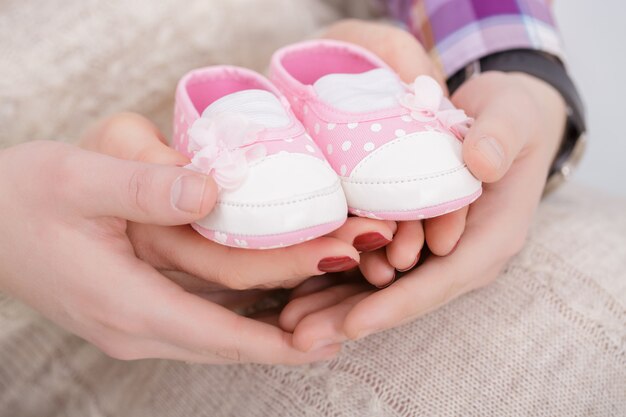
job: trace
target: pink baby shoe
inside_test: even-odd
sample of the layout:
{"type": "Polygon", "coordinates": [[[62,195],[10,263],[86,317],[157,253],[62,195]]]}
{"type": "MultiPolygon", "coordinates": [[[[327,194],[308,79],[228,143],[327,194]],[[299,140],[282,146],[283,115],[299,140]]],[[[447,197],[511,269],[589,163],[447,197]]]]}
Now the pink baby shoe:
{"type": "Polygon", "coordinates": [[[477,199],[482,192],[481,183],[468,170],[462,158],[462,140],[472,120],[451,104],[436,81],[426,76],[418,77],[412,85],[407,85],[379,58],[363,48],[347,43],[325,40],[302,42],[283,48],[274,54],[271,65],[271,80],[289,100],[296,115],[322,150],[333,168],[340,176],[350,212],[359,216],[390,220],[413,220],[434,217],[462,208],[477,199]]]}
{"type": "Polygon", "coordinates": [[[288,246],[326,234],[340,227],[346,221],[347,207],[340,181],[321,151],[291,111],[289,103],[267,79],[252,71],[235,67],[217,66],[191,71],[180,80],[176,94],[173,147],[191,159],[190,169],[212,175],[220,189],[216,206],[210,214],[192,225],[201,234],[211,240],[227,246],[259,249],[288,246]]]}

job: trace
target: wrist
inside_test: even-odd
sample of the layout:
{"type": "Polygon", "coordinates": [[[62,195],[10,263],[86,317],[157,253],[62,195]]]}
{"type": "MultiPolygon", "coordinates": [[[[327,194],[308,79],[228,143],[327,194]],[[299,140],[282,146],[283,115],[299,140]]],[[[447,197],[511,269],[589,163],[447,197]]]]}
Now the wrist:
{"type": "MultiPolygon", "coordinates": [[[[552,161],[547,178],[546,192],[551,191],[569,177],[573,169],[578,163],[585,149],[585,113],[583,104],[575,86],[568,74],[562,62],[556,57],[544,52],[525,49],[515,49],[501,52],[486,56],[472,63],[452,76],[447,82],[452,93],[467,81],[483,73],[495,71],[504,72],[510,75],[518,74],[527,76],[537,81],[536,85],[544,84],[552,88],[532,89],[547,91],[556,90],[565,104],[566,121],[563,125],[557,152],[552,161]]],[[[538,107],[543,112],[538,116],[540,120],[544,120],[546,109],[550,110],[547,114],[553,116],[562,112],[553,113],[553,106],[548,106],[540,101],[550,96],[540,93],[538,107]]],[[[547,132],[539,132],[541,137],[545,137],[547,132]]],[[[552,127],[552,120],[546,123],[552,127]]]]}

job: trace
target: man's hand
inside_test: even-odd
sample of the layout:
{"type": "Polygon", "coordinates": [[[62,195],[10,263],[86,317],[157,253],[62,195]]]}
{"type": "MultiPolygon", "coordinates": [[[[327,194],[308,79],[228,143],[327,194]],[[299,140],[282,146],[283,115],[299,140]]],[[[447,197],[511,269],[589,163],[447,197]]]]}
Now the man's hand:
{"type": "MultiPolygon", "coordinates": [[[[385,282],[366,269],[369,256],[379,275],[384,268],[391,270],[400,264],[392,253],[405,249],[403,264],[410,264],[409,255],[416,253],[424,239],[434,254],[447,256],[431,256],[421,265],[384,289],[376,291],[362,283],[348,283],[338,286],[326,281],[302,284],[314,289],[296,289],[294,298],[281,315],[281,325],[285,330],[294,331],[294,344],[304,351],[325,345],[358,338],[408,322],[440,307],[461,295],[491,282],[511,257],[521,249],[544,187],[548,171],[561,139],[565,122],[565,108],[562,98],[553,88],[538,79],[522,74],[483,73],[463,85],[452,98],[454,103],[477,119],[463,144],[464,159],[474,175],[485,182],[483,196],[468,209],[426,221],[423,230],[417,222],[399,223],[396,236],[385,252],[375,252],[362,257],[362,271],[369,281],[380,284],[385,282]]],[[[382,58],[402,71],[407,81],[427,71],[431,75],[432,65],[413,63],[415,50],[421,49],[418,44],[408,45],[406,36],[397,29],[351,21],[340,25],[347,25],[355,32],[347,37],[345,26],[338,33],[336,27],[330,30],[331,36],[341,32],[340,39],[356,41],[375,51],[382,48],[395,53],[382,58]],[[363,38],[358,34],[364,31],[369,34],[363,38]]]]}

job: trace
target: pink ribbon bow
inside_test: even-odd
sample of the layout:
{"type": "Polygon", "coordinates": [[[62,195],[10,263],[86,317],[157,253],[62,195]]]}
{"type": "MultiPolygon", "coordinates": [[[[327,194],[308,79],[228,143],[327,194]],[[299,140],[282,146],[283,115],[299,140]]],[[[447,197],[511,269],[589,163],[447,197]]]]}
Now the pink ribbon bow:
{"type": "Polygon", "coordinates": [[[474,120],[467,116],[463,110],[455,108],[451,102],[445,97],[442,89],[438,83],[432,78],[428,76],[419,76],[415,80],[409,87],[412,91],[399,97],[400,104],[411,111],[411,117],[416,120],[427,123],[427,122],[438,121],[452,132],[458,139],[463,140],[474,120]]]}
{"type": "Polygon", "coordinates": [[[225,112],[208,117],[199,117],[188,130],[189,140],[188,151],[194,154],[190,164],[185,167],[205,174],[211,174],[220,188],[225,189],[234,189],[240,186],[247,176],[250,163],[261,158],[266,155],[266,148],[261,144],[257,143],[257,135],[264,127],[253,123],[244,115],[237,113],[229,113],[225,112]]]}

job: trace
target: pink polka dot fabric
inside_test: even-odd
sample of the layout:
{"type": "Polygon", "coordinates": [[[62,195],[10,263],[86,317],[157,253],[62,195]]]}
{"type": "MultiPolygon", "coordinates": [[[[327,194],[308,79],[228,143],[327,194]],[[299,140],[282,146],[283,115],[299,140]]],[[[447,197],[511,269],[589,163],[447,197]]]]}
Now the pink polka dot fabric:
{"type": "MultiPolygon", "coordinates": [[[[177,88],[174,114],[172,147],[191,159],[190,169],[197,169],[193,162],[198,152],[196,136],[190,148],[190,128],[197,122],[217,123],[220,115],[231,112],[247,119],[242,107],[202,115],[213,104],[222,103],[247,90],[260,90],[272,93],[273,110],[279,112],[281,123],[276,127],[258,122],[260,129],[251,141],[231,149],[226,147],[234,134],[227,129],[222,137],[202,138],[208,143],[207,150],[219,144],[216,158],[228,152],[255,146],[264,148],[262,156],[247,165],[242,182],[232,188],[220,188],[215,208],[206,217],[191,225],[195,230],[206,238],[223,245],[248,249],[267,249],[291,246],[329,233],[340,227],[347,219],[347,205],[339,179],[328,163],[322,151],[291,110],[291,105],[271,82],[256,72],[242,68],[229,66],[215,66],[191,71],[180,80],[177,88]]],[[[208,175],[213,175],[219,185],[216,168],[212,167],[209,159],[208,175]]],[[[268,108],[256,102],[254,109],[262,115],[268,108]]]]}
{"type": "Polygon", "coordinates": [[[313,41],[287,47],[275,53],[271,66],[270,79],[284,94],[291,104],[294,112],[323,151],[324,155],[336,172],[343,176],[348,176],[360,162],[372,152],[393,140],[416,132],[433,131],[452,134],[443,124],[436,119],[427,123],[413,119],[409,109],[400,106],[371,112],[355,113],[340,110],[332,107],[318,98],[310,84],[302,84],[301,80],[313,82],[317,78],[339,67],[328,61],[335,57],[348,58],[347,63],[338,70],[349,73],[376,68],[389,68],[382,60],[368,52],[342,43],[330,41],[313,41]],[[289,65],[295,59],[301,59],[307,62],[326,62],[327,66],[315,67],[297,65],[294,69],[298,72],[299,81],[289,71],[289,65]],[[358,54],[359,61],[354,54],[358,54]]]}
{"type": "Polygon", "coordinates": [[[291,103],[293,111],[322,150],[324,156],[341,179],[350,212],[359,216],[390,220],[413,220],[434,217],[462,208],[480,196],[482,189],[480,182],[470,173],[462,159],[462,136],[457,124],[451,123],[447,115],[453,114],[467,128],[471,122],[461,110],[457,110],[444,98],[440,88],[433,79],[420,80],[432,89],[418,89],[418,80],[409,87],[378,57],[357,45],[329,40],[314,40],[284,47],[274,54],[270,67],[270,79],[291,103]],[[432,108],[414,108],[402,99],[406,96],[415,98],[409,104],[434,103],[432,108]]]}

